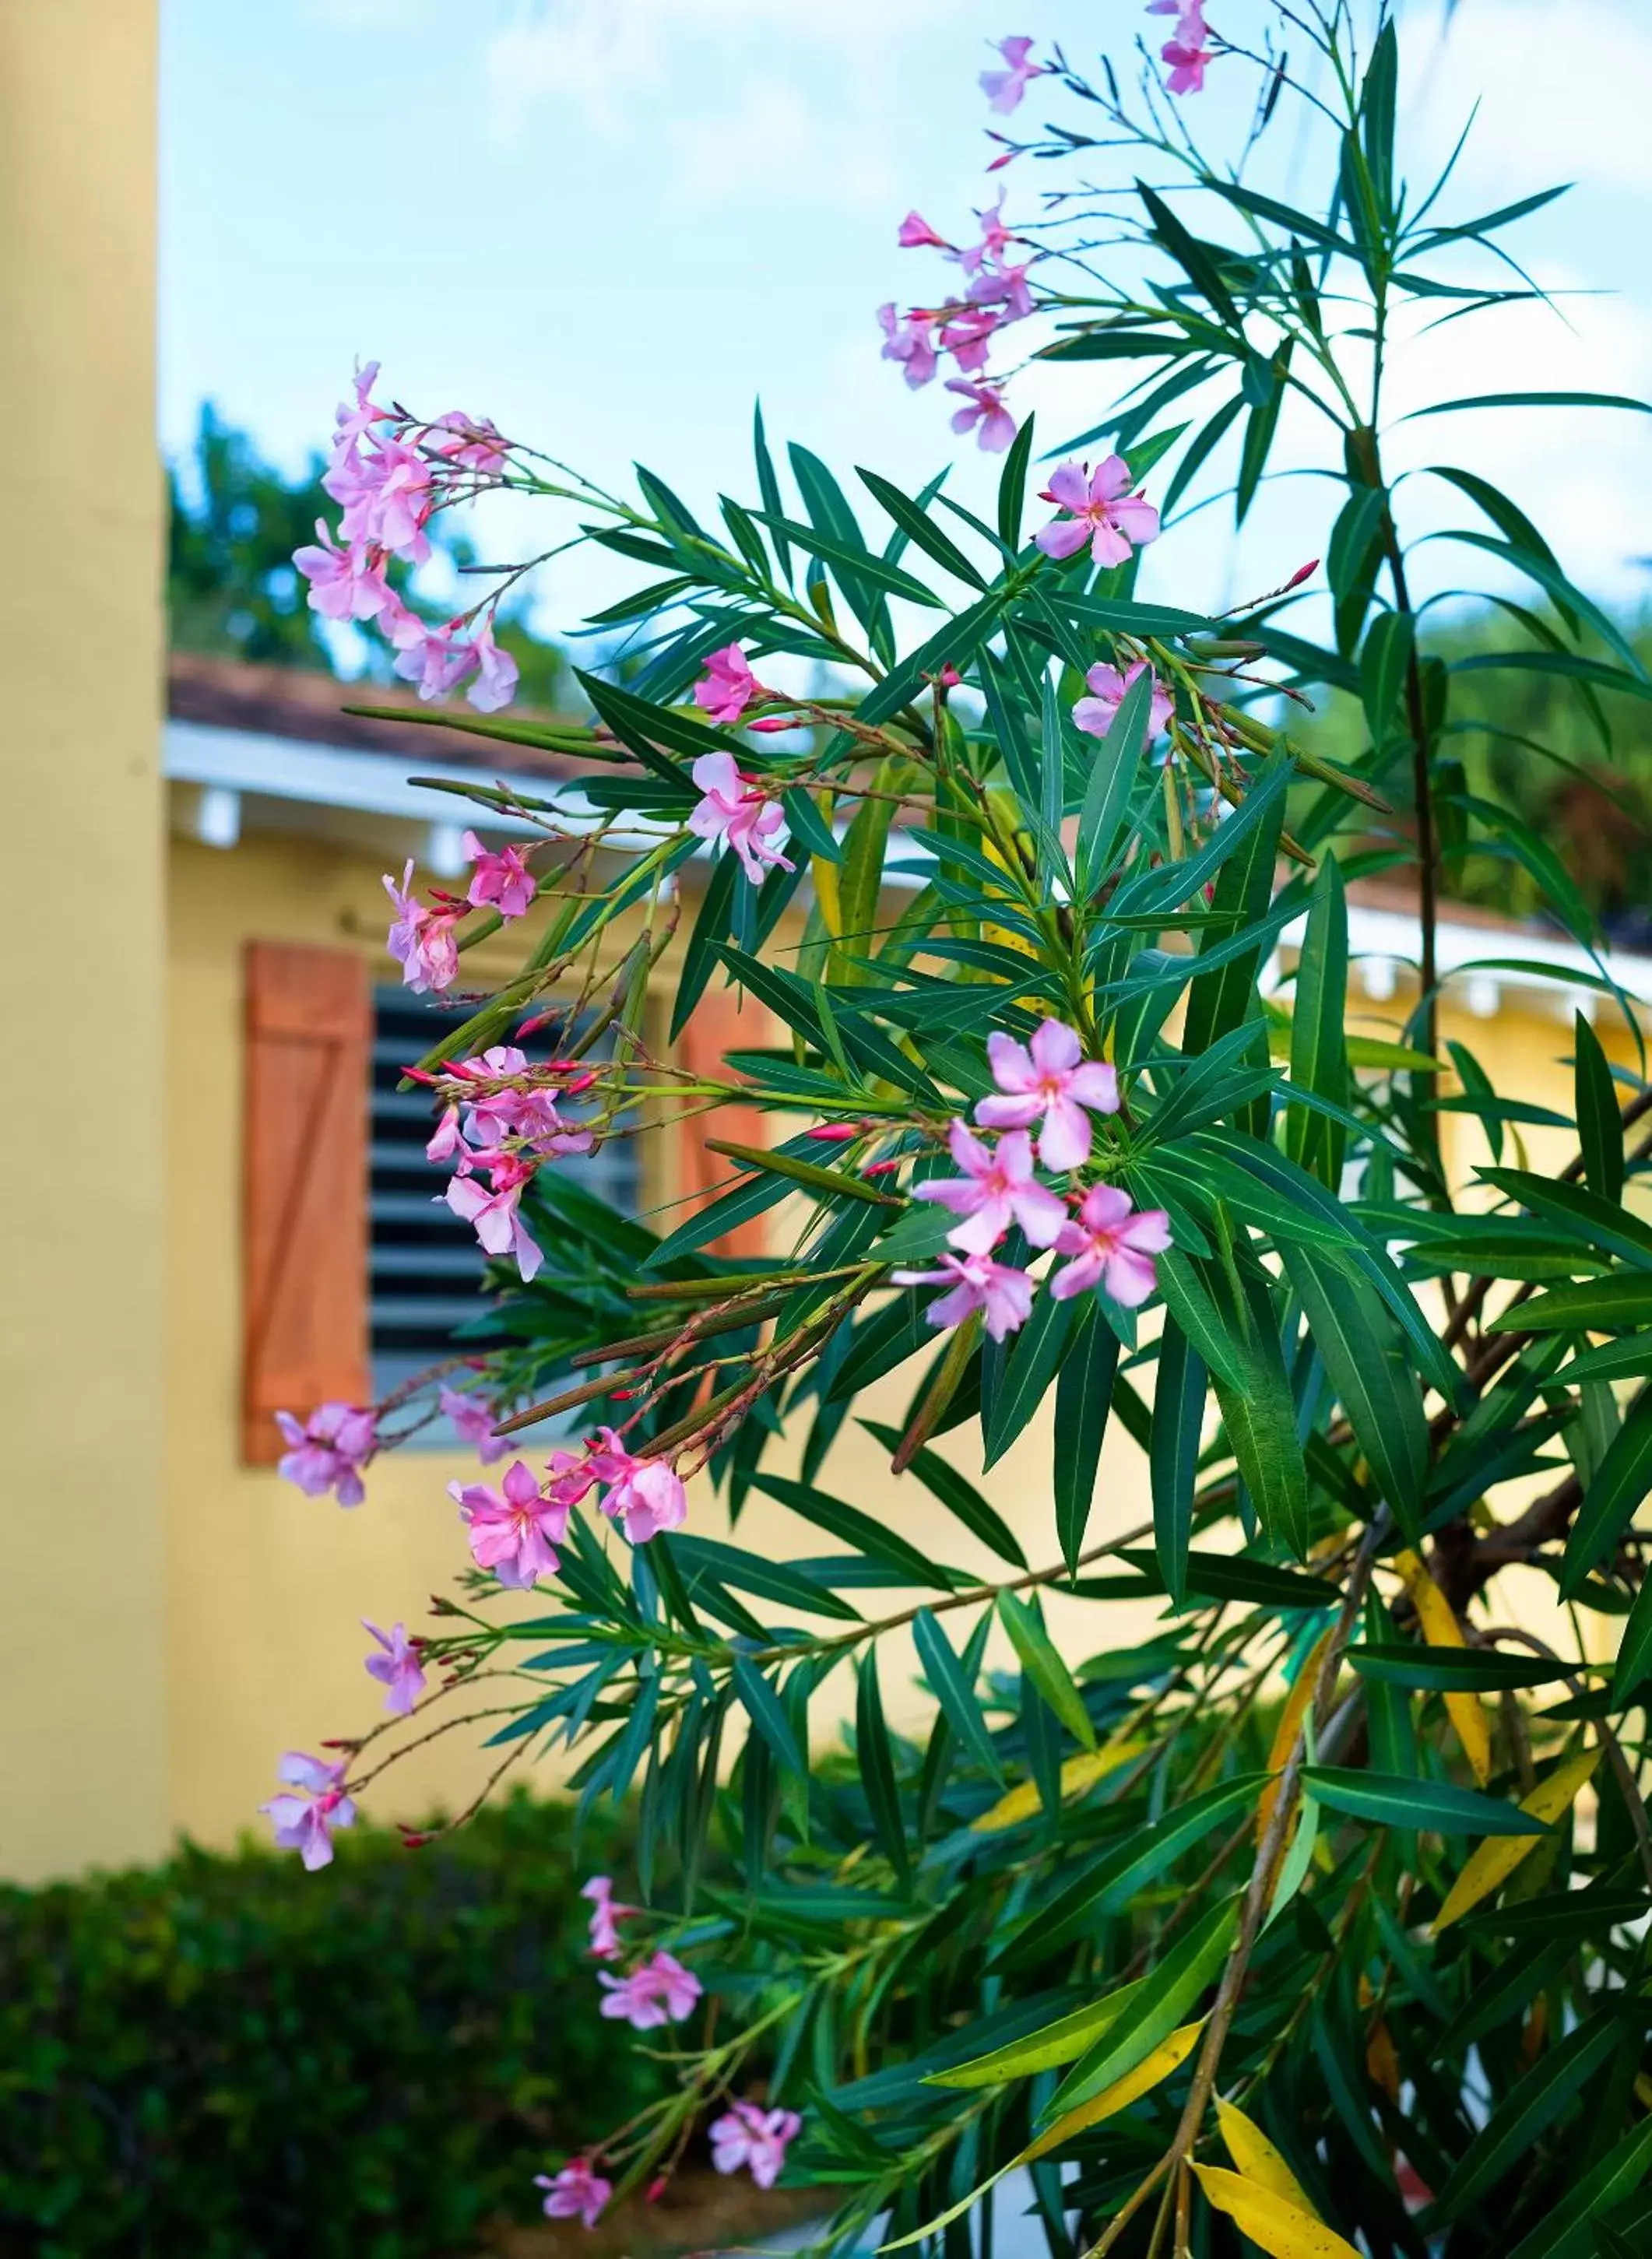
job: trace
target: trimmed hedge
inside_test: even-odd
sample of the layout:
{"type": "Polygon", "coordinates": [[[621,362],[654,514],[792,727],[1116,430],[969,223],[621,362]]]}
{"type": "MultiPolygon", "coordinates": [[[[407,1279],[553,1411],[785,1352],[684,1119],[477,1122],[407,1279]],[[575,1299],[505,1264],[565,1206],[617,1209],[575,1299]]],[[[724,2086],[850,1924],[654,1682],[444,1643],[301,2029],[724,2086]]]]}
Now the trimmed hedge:
{"type": "Polygon", "coordinates": [[[341,1838],[336,1864],[312,1877],[295,1859],[247,1848],[227,1858],[186,1847],[167,1864],[32,1892],[0,1887],[0,2250],[38,2259],[149,2254],[158,2259],[424,2259],[469,2251],[483,2220],[534,2213],[533,2172],[625,2118],[656,2090],[652,2068],[600,2015],[578,1883],[616,1855],[613,1831],[587,1824],[576,1871],[568,1809],[520,1798],[417,1852],[367,1828],[341,1838]]]}

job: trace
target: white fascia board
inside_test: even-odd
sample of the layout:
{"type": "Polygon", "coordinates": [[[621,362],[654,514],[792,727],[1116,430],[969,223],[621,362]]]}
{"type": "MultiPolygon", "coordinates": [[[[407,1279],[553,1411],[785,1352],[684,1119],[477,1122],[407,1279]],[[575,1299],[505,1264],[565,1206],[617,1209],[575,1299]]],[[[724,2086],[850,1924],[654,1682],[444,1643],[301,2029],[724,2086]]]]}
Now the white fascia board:
{"type": "MultiPolygon", "coordinates": [[[[172,781],[451,827],[458,816],[481,830],[506,829],[481,804],[409,783],[396,758],[175,719],[164,730],[164,773],[172,781]]],[[[1577,944],[1546,935],[1491,930],[1447,921],[1437,929],[1435,954],[1442,979],[1488,960],[1515,959],[1551,967],[1558,976],[1598,977],[1597,962],[1577,944]]],[[[1351,955],[1415,966],[1421,948],[1418,920],[1408,913],[1349,903],[1349,935],[1351,955]]],[[[548,779],[445,765],[436,759],[419,765],[421,773],[460,786],[496,783],[530,801],[546,796],[548,779]]],[[[1652,1005],[1652,957],[1607,951],[1602,960],[1607,973],[1636,1002],[1652,1005]]],[[[908,868],[888,874],[888,883],[903,890],[921,886],[933,852],[913,840],[901,846],[908,868]]],[[[667,828],[639,816],[609,838],[621,851],[652,844],[667,828]]],[[[1502,987],[1556,988],[1533,976],[1499,968],[1491,975],[1502,987]]],[[[1300,949],[1306,918],[1285,927],[1279,940],[1286,949],[1300,949]]],[[[560,820],[570,832],[595,827],[596,819],[571,815],[560,820]]]]}

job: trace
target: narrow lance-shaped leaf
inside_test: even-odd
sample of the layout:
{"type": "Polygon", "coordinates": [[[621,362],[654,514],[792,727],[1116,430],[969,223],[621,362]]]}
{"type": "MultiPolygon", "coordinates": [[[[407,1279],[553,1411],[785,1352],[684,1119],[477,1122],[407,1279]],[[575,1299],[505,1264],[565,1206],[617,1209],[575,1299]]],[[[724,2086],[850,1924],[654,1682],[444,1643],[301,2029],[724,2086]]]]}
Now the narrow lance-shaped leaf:
{"type": "Polygon", "coordinates": [[[1174,1319],[1167,1316],[1163,1328],[1155,1393],[1150,1457],[1156,1552],[1166,1590],[1178,1607],[1185,1601],[1188,1551],[1191,1542],[1193,1494],[1207,1384],[1207,1368],[1174,1319]]]}
{"type": "Polygon", "coordinates": [[[1087,1750],[1095,1749],[1095,1731],[1072,1675],[1031,1607],[1006,1588],[997,1594],[997,1611],[1025,1671],[1053,1713],[1087,1750]]]}

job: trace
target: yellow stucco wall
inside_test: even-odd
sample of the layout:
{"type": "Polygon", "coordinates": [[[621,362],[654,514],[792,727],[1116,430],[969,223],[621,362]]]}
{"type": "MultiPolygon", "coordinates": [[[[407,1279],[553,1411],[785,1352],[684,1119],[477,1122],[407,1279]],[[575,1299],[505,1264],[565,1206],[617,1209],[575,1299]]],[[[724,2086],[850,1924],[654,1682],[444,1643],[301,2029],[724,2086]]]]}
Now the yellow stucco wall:
{"type": "Polygon", "coordinates": [[[4,1416],[6,1494],[0,1525],[0,1643],[7,1697],[0,1728],[0,1867],[24,1878],[159,1851],[166,1838],[160,1448],[161,800],[160,785],[161,482],[153,436],[155,10],[152,0],[5,0],[0,27],[0,419],[8,435],[7,538],[0,546],[0,604],[11,657],[0,742],[5,780],[11,1101],[4,1109],[0,1184],[0,1397],[4,1416]]]}

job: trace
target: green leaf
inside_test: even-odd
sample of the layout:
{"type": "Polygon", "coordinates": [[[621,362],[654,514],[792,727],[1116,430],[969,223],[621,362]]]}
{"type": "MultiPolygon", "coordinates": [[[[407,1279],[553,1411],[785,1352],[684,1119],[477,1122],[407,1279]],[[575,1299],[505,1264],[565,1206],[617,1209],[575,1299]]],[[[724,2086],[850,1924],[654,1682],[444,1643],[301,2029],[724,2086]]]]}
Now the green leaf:
{"type": "Polygon", "coordinates": [[[1165,1588],[1178,1607],[1186,1598],[1186,1572],[1192,1531],[1193,1496],[1207,1384],[1207,1368],[1178,1324],[1168,1314],[1163,1329],[1155,1393],[1150,1457],[1156,1555],[1165,1588]]]}
{"type": "MultiPolygon", "coordinates": [[[[907,1470],[962,1522],[970,1532],[1000,1557],[1023,1571],[1029,1567],[1025,1555],[1015,1535],[996,1511],[965,1477],[931,1449],[922,1448],[912,1457],[907,1470]]],[[[900,1429],[865,1418],[858,1422],[893,1455],[902,1440],[900,1429]]]]}
{"type": "Polygon", "coordinates": [[[1621,1114],[1611,1071],[1598,1037],[1581,1010],[1575,1015],[1574,1047],[1575,1109],[1588,1187],[1599,1198],[1615,1204],[1621,1201],[1625,1179],[1625,1151],[1621,1114]]]}
{"type": "Polygon", "coordinates": [[[1433,1691],[1498,1692],[1558,1682],[1572,1675],[1572,1667],[1563,1662],[1491,1650],[1457,1649],[1399,1643],[1356,1645],[1349,1650],[1348,1661],[1362,1676],[1387,1683],[1433,1691]]]}
{"type": "Polygon", "coordinates": [[[706,887],[685,951],[670,1027],[670,1039],[675,1042],[690,1018],[717,964],[717,948],[729,935],[735,887],[743,876],[737,855],[726,852],[716,861],[706,887]]]}
{"type": "Polygon", "coordinates": [[[1499,2182],[1517,2167],[1527,2165],[1534,2148],[1596,2070],[1629,2041],[1626,2018],[1606,2011],[1592,2014],[1554,2044],[1511,2090],[1468,2146],[1436,2195],[1435,2214],[1441,2220],[1460,2217],[1469,2206],[1484,2203],[1499,2182]]]}
{"type": "Polygon", "coordinates": [[[1159,1962],[1135,1992],[1129,2005],[1086,2053],[1043,2108],[1043,2121],[1049,2123],[1121,2079],[1177,2028],[1209,1985],[1230,1950],[1237,1921],[1238,1900],[1236,1895],[1213,1907],[1159,1962]]]}
{"type": "Polygon", "coordinates": [[[989,585],[971,560],[930,518],[918,503],[881,476],[863,467],[857,474],[894,521],[913,541],[945,570],[981,591],[989,585]]]}
{"type": "Polygon", "coordinates": [[[1111,2027],[1139,1992],[1140,1984],[1127,1985],[996,2049],[925,2076],[923,2084],[940,2087],[966,2089],[1000,2085],[1074,2061],[1100,2034],[1111,2027]]]}
{"type": "Polygon", "coordinates": [[[1393,163],[1398,72],[1398,40],[1392,18],[1385,21],[1375,42],[1366,70],[1361,101],[1361,134],[1366,165],[1381,220],[1385,228],[1392,223],[1394,205],[1393,163]]]}
{"type": "Polygon", "coordinates": [[[1150,716],[1154,681],[1152,668],[1145,667],[1126,691],[1094,754],[1080,809],[1076,849],[1081,891],[1087,896],[1105,873],[1119,830],[1125,819],[1140,767],[1150,716]]]}
{"type": "Polygon", "coordinates": [[[865,1653],[858,1664],[856,1725],[856,1752],[863,1789],[866,1794],[877,1839],[903,1888],[909,1886],[910,1869],[891,1742],[885,1724],[878,1675],[876,1648],[865,1653]]]}
{"type": "Polygon", "coordinates": [[[1388,744],[1414,648],[1414,627],[1409,613],[1381,613],[1368,630],[1360,659],[1358,687],[1368,730],[1379,753],[1388,744]]]}
{"type": "MultiPolygon", "coordinates": [[[[836,865],[842,863],[843,847],[822,815],[810,793],[801,786],[787,790],[781,799],[792,838],[810,854],[836,865]]],[[[737,859],[725,854],[723,861],[733,862],[737,859]]]]}
{"type": "Polygon", "coordinates": [[[1652,1321],[1652,1276],[1614,1275],[1553,1288],[1487,1322],[1489,1332],[1563,1330],[1571,1331],[1622,1331],[1652,1321]]]}
{"type": "Polygon", "coordinates": [[[874,1559],[899,1570],[920,1586],[950,1591],[957,1581],[952,1571],[935,1564],[890,1526],[887,1519],[879,1520],[793,1478],[758,1474],[752,1486],[874,1559]]]}
{"type": "MultiPolygon", "coordinates": [[[[1285,808],[1285,787],[1292,773],[1287,755],[1275,754],[1253,783],[1244,806],[1219,827],[1213,848],[1250,817],[1243,838],[1229,838],[1211,908],[1228,923],[1207,926],[1201,939],[1201,953],[1264,916],[1272,897],[1275,865],[1285,808]]],[[[1253,998],[1260,949],[1224,964],[1220,971],[1195,977],[1189,989],[1182,1048],[1189,1053],[1203,1051],[1246,1019],[1253,998]]],[[[1196,856],[1176,872],[1178,885],[1199,859],[1196,856]]],[[[1266,1060],[1265,1034],[1262,1035],[1262,1060],[1266,1060]]]]}
{"type": "Polygon", "coordinates": [[[1095,1733],[1082,1697],[1072,1676],[1032,1608],[1007,1589],[1000,1587],[996,1599],[997,1611],[1026,1672],[1050,1708],[1086,1750],[1095,1748],[1095,1733]]]}
{"type": "MultiPolygon", "coordinates": [[[[1298,969],[1291,1033],[1290,1074],[1291,1084],[1345,1107],[1349,1092],[1345,1037],[1349,951],[1346,896],[1339,863],[1328,853],[1314,887],[1298,969]]],[[[1341,1184],[1344,1137],[1341,1126],[1298,1104],[1286,1113],[1286,1150],[1293,1161],[1335,1191],[1341,1184]]]]}
{"type": "Polygon", "coordinates": [[[1135,185],[1150,222],[1152,238],[1182,269],[1226,326],[1236,331],[1241,328],[1240,316],[1211,248],[1193,237],[1163,198],[1137,177],[1135,185]]]}
{"type": "Polygon", "coordinates": [[[1271,371],[1269,388],[1262,401],[1253,407],[1247,421],[1235,490],[1235,526],[1243,524],[1260,483],[1272,445],[1285,393],[1285,371],[1290,357],[1291,339],[1277,353],[1271,371]]]}
{"type": "MultiPolygon", "coordinates": [[[[1652,1272],[1652,1227],[1611,1199],[1588,1188],[1530,1172],[1489,1168],[1478,1172],[1483,1178],[1540,1215],[1559,1222],[1569,1236],[1632,1265],[1637,1270],[1652,1272]]],[[[1620,1118],[1614,1105],[1613,1120],[1620,1118]]]]}
{"type": "Polygon", "coordinates": [[[1175,1806],[1158,1820],[1131,1831],[1120,1845],[1031,1914],[1012,1942],[994,1956],[993,1966],[1015,1967],[1043,1960],[1091,1931],[1097,1918],[1123,1911],[1143,1888],[1168,1869],[1184,1853],[1227,1822],[1254,1811],[1267,1783],[1267,1775],[1253,1773],[1236,1777],[1175,1806]]]}
{"type": "Polygon", "coordinates": [[[1591,1569],[1613,1550],[1652,1486],[1652,1389],[1643,1389],[1630,1406],[1587,1487],[1566,1547],[1560,1587],[1563,1598],[1575,1598],[1591,1569]]]}
{"type": "Polygon", "coordinates": [[[1002,1785],[1004,1776],[1001,1761],[986,1726],[973,1686],[931,1610],[922,1607],[913,1621],[914,1643],[924,1675],[959,1743],[970,1751],[997,1784],[1002,1785]]]}
{"type": "Polygon", "coordinates": [[[757,513],[759,522],[832,567],[857,613],[868,601],[862,593],[860,604],[850,594],[852,586],[858,595],[866,588],[884,590],[925,608],[945,609],[942,600],[904,570],[814,527],[765,513],[757,513]]]}
{"type": "Polygon", "coordinates": [[[1305,1559],[1311,1537],[1307,1469],[1268,1284],[1259,1276],[1244,1279],[1250,1323],[1250,1340],[1234,1344],[1244,1378],[1235,1387],[1217,1369],[1211,1379],[1228,1439],[1250,1499],[1268,1536],[1305,1559]]]}
{"type": "Polygon", "coordinates": [[[1545,406],[1609,408],[1652,414],[1652,403],[1627,396],[1583,391],[1533,391],[1478,396],[1454,401],[1440,402],[1408,413],[1397,420],[1403,422],[1436,414],[1488,408],[1545,406]]]}
{"type": "Polygon", "coordinates": [[[808,1778],[808,1768],[785,1710],[767,1677],[746,1656],[736,1654],[731,1668],[736,1692],[754,1725],[783,1768],[802,1780],[808,1778]]]}
{"type": "Polygon", "coordinates": [[[1021,528],[1029,465],[1033,444],[1034,417],[1029,414],[1019,430],[1007,453],[997,499],[997,520],[1000,535],[1009,552],[1018,552],[1021,545],[1021,528]]]}
{"type": "Polygon", "coordinates": [[[1210,188],[1240,210],[1269,221],[1305,241],[1314,242],[1357,260],[1359,249],[1332,226],[1318,221],[1277,199],[1211,175],[1207,182],[1210,188]]]}
{"type": "Polygon", "coordinates": [[[1082,1551],[1110,1408],[1121,1346],[1117,1336],[1093,1304],[1083,1315],[1082,1329],[1061,1365],[1055,1403],[1053,1481],[1057,1539],[1069,1571],[1073,1571],[1082,1551]]]}
{"type": "Polygon", "coordinates": [[[1500,542],[1485,535],[1465,530],[1455,530],[1437,537],[1478,548],[1536,581],[1558,606],[1578,614],[1632,671],[1644,678],[1647,672],[1634,645],[1616,623],[1570,581],[1551,556],[1542,552],[1529,550],[1512,541],[1500,542]]]}
{"type": "Polygon", "coordinates": [[[1613,691],[1644,701],[1652,700],[1652,681],[1576,653],[1550,650],[1515,650],[1507,652],[1475,653],[1449,662],[1452,673],[1492,671],[1532,673],[1580,681],[1594,688],[1613,691]]]}
{"type": "Polygon", "coordinates": [[[985,1466],[990,1468],[1021,1435],[1040,1404],[1066,1353],[1079,1311],[1074,1300],[1058,1300],[1046,1290],[1035,1298],[1031,1315],[1011,1343],[1003,1379],[985,1422],[985,1466]]]}
{"type": "Polygon", "coordinates": [[[1499,1799],[1445,1782],[1385,1775],[1349,1768],[1309,1766],[1303,1768],[1303,1782],[1319,1801],[1332,1809],[1382,1826],[1463,1835],[1545,1836],[1553,1832],[1544,1822],[1499,1799]]]}
{"type": "Polygon", "coordinates": [[[1309,1334],[1384,1497],[1407,1535],[1415,1535],[1421,1522],[1423,1487],[1428,1462],[1428,1428],[1421,1388],[1389,1314],[1373,1287],[1335,1258],[1300,1244],[1281,1244],[1280,1254],[1286,1275],[1303,1308],[1309,1334]]]}
{"type": "MultiPolygon", "coordinates": [[[[1231,1601],[1274,1610],[1318,1608],[1333,1605],[1342,1598],[1339,1587],[1328,1579],[1288,1570],[1244,1555],[1208,1554],[1193,1550],[1186,1557],[1186,1590],[1191,1600],[1231,1601]]],[[[1144,1550],[1125,1549],[1118,1557],[1150,1577],[1157,1573],[1157,1556],[1144,1550]]]]}
{"type": "Polygon", "coordinates": [[[1564,2194],[1543,2220],[1516,2244],[1507,2259],[1595,2259],[1594,2232],[1590,2223],[1635,2192],[1652,2167],[1652,2118],[1645,2118],[1564,2194]]]}
{"type": "Polygon", "coordinates": [[[858,1611],[835,1595],[779,1564],[770,1562],[721,1541],[689,1536],[679,1531],[667,1540],[670,1553],[692,1598],[697,1577],[706,1574],[719,1582],[809,1613],[858,1623],[862,1621],[858,1611]]]}

